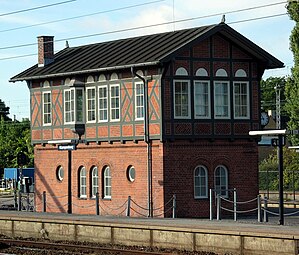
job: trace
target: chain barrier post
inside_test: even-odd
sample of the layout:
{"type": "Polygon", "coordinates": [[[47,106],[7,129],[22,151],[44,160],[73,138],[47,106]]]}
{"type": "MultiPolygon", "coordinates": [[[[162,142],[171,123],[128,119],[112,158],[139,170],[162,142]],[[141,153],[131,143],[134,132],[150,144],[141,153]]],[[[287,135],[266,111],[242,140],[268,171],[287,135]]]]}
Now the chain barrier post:
{"type": "Polygon", "coordinates": [[[17,208],[18,206],[18,200],[17,191],[18,190],[14,189],[14,207],[17,208]]]}
{"type": "Polygon", "coordinates": [[[233,197],[234,201],[234,205],[233,203],[234,211],[234,221],[237,221],[237,193],[236,188],[234,188],[233,193],[234,199],[233,197]]]}
{"type": "Polygon", "coordinates": [[[27,193],[26,198],[27,205],[26,206],[26,211],[29,211],[29,203],[30,205],[29,193],[27,193]]]}
{"type": "Polygon", "coordinates": [[[212,205],[213,207],[212,200],[212,195],[213,197],[212,193],[212,189],[209,190],[209,194],[210,198],[209,196],[210,206],[210,220],[213,220],[213,210],[212,205]]]}
{"type": "Polygon", "coordinates": [[[217,219],[219,222],[220,218],[220,207],[221,207],[220,203],[220,199],[221,199],[219,194],[217,194],[217,219]]]}
{"type": "Polygon", "coordinates": [[[267,213],[268,207],[268,198],[266,197],[264,197],[264,217],[263,221],[266,222],[268,222],[268,217],[267,213]]]}
{"type": "Polygon", "coordinates": [[[258,222],[261,222],[261,197],[259,194],[257,197],[257,201],[258,215],[257,214],[258,218],[258,222]]]}
{"type": "Polygon", "coordinates": [[[96,200],[95,198],[96,206],[96,215],[100,215],[99,200],[99,194],[97,191],[96,196],[96,200]]]}
{"type": "Polygon", "coordinates": [[[129,217],[130,217],[130,208],[131,200],[131,196],[128,196],[127,209],[126,216],[129,217]]]}
{"type": "Polygon", "coordinates": [[[173,195],[173,205],[172,210],[173,208],[172,214],[172,218],[176,218],[176,195],[173,195]]]}
{"type": "Polygon", "coordinates": [[[21,193],[22,192],[18,191],[18,211],[21,211],[22,206],[22,202],[21,193]]]}
{"type": "Polygon", "coordinates": [[[44,212],[46,212],[46,191],[43,191],[42,197],[43,211],[44,212]]]}

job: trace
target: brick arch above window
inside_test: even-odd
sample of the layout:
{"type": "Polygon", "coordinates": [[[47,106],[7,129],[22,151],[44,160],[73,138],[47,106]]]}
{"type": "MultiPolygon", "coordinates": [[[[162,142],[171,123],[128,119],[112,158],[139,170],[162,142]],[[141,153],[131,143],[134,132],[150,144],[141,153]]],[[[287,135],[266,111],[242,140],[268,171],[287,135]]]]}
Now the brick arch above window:
{"type": "Polygon", "coordinates": [[[184,67],[180,67],[176,70],[175,75],[180,76],[188,76],[188,72],[184,67]]]}
{"type": "Polygon", "coordinates": [[[216,76],[219,77],[228,77],[227,71],[225,69],[221,68],[219,68],[216,72],[216,76]]]}
{"type": "Polygon", "coordinates": [[[198,70],[197,68],[196,75],[196,76],[200,76],[207,77],[208,75],[208,73],[206,69],[204,68],[199,68],[198,70]]]}

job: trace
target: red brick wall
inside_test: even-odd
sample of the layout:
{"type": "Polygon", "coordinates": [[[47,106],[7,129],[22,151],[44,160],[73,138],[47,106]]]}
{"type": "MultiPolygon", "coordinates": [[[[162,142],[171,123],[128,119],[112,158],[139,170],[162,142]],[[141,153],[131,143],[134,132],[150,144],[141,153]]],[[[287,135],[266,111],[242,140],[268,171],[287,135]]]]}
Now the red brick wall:
{"type": "MultiPolygon", "coordinates": [[[[214,141],[216,142],[203,141],[191,142],[177,141],[173,143],[165,143],[164,150],[164,178],[165,200],[166,202],[174,193],[177,197],[177,217],[209,217],[209,199],[194,199],[194,178],[193,180],[194,169],[199,165],[204,165],[208,171],[208,188],[214,188],[214,170],[219,165],[223,165],[227,167],[229,180],[228,184],[229,188],[236,188],[237,192],[238,201],[246,201],[257,197],[258,193],[258,160],[257,147],[254,143],[243,141],[245,142],[214,141]]],[[[257,204],[251,205],[242,208],[254,208],[257,204]]],[[[232,201],[232,196],[229,197],[232,201]]]]}
{"type": "MultiPolygon", "coordinates": [[[[100,145],[90,144],[88,145],[80,144],[77,150],[72,152],[72,177],[73,209],[73,213],[82,213],[95,214],[95,200],[90,197],[90,171],[93,166],[97,166],[99,173],[99,191],[101,200],[102,214],[112,214],[116,215],[123,211],[125,206],[118,210],[111,210],[124,204],[129,195],[140,206],[147,208],[147,148],[144,142],[140,142],[136,145],[134,142],[125,144],[115,143],[111,144],[103,143],[100,145]],[[103,192],[102,179],[102,171],[105,166],[110,166],[112,178],[112,189],[111,200],[103,200],[101,196],[103,192]],[[87,199],[80,199],[78,196],[78,171],[81,166],[85,166],[87,173],[87,199]],[[130,182],[127,178],[127,168],[132,165],[136,170],[136,177],[134,182],[130,182]]],[[[47,211],[52,212],[67,212],[67,177],[68,157],[66,151],[58,151],[56,147],[49,145],[44,146],[35,146],[35,174],[37,211],[42,211],[41,199],[41,195],[45,190],[47,194],[47,211]],[[56,170],[59,165],[63,166],[64,170],[64,178],[62,182],[58,181],[56,177],[56,170]]],[[[164,202],[163,191],[163,175],[162,168],[163,144],[159,142],[154,142],[152,149],[153,163],[152,167],[154,208],[162,207],[164,202]]],[[[147,212],[132,204],[132,206],[137,212],[132,211],[130,215],[137,216],[139,213],[147,215],[147,212]]],[[[163,212],[159,209],[155,214],[155,216],[163,212]]]]}

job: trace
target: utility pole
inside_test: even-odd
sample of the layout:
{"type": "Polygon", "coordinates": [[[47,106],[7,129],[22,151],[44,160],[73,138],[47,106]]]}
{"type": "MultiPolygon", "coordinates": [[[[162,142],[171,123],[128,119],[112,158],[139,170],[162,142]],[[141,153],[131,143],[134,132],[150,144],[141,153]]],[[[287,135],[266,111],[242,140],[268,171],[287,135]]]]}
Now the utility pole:
{"type": "Polygon", "coordinates": [[[274,87],[274,88],[276,92],[276,129],[281,129],[281,90],[282,86],[278,84],[278,85],[274,87]]]}

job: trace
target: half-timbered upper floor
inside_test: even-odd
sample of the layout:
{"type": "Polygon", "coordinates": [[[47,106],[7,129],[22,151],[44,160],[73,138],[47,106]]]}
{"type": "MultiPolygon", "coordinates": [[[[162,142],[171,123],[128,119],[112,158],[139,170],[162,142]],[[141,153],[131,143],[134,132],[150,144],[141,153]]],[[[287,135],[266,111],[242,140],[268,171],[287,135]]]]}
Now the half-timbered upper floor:
{"type": "Polygon", "coordinates": [[[54,55],[53,48],[53,37],[39,37],[39,63],[12,78],[11,82],[26,80],[31,94],[31,107],[32,139],[33,143],[46,143],[50,140],[66,139],[75,137],[74,131],[88,141],[100,142],[105,141],[110,142],[117,141],[124,142],[128,140],[138,141],[143,139],[146,119],[147,119],[150,138],[163,140],[186,139],[248,138],[248,130],[259,129],[259,82],[265,69],[282,67],[284,64],[225,24],[221,24],[133,38],[71,48],[66,48],[54,55]]]}

